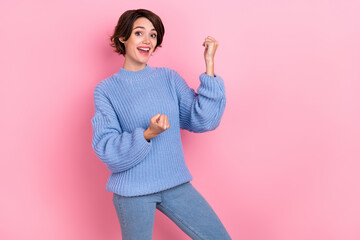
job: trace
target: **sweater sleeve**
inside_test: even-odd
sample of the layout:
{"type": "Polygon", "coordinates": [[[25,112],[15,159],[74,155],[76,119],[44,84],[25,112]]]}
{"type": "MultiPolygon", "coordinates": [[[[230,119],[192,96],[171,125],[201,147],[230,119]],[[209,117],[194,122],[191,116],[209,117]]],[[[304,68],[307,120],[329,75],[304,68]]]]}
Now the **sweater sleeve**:
{"type": "Polygon", "coordinates": [[[148,142],[145,138],[143,134],[146,129],[139,127],[130,132],[123,131],[120,126],[118,119],[111,103],[104,93],[97,86],[94,91],[95,112],[91,121],[93,128],[92,146],[99,159],[104,162],[112,173],[123,172],[133,167],[142,161],[147,156],[151,149],[152,141],[148,142]]]}
{"type": "Polygon", "coordinates": [[[185,129],[191,132],[198,133],[215,130],[219,125],[226,106],[225,88],[223,79],[215,73],[213,77],[204,72],[199,77],[200,81],[200,85],[197,90],[197,94],[193,89],[189,87],[185,80],[175,70],[171,70],[178,98],[179,108],[180,128],[185,129]]]}

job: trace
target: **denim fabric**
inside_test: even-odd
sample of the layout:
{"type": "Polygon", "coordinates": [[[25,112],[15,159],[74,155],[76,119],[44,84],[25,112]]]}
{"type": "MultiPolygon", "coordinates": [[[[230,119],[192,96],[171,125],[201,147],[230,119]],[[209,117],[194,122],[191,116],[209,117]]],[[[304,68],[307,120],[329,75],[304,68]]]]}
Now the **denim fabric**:
{"type": "Polygon", "coordinates": [[[122,236],[122,240],[151,240],[153,235],[153,229],[156,209],[159,210],[168,217],[185,233],[194,240],[231,240],[231,238],[221,221],[212,208],[202,195],[196,190],[190,182],[187,182],[177,186],[157,193],[132,197],[126,197],[113,193],[113,201],[120,224],[122,236]]]}

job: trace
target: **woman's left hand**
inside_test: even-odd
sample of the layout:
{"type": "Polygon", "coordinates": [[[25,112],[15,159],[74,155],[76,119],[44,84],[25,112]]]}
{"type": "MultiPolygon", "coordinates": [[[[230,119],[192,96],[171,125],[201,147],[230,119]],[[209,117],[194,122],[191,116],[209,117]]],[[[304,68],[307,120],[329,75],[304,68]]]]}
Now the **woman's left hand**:
{"type": "Polygon", "coordinates": [[[216,50],[219,44],[213,37],[209,36],[205,39],[205,40],[202,45],[205,47],[204,54],[204,58],[206,62],[210,61],[214,61],[214,58],[216,50]]]}

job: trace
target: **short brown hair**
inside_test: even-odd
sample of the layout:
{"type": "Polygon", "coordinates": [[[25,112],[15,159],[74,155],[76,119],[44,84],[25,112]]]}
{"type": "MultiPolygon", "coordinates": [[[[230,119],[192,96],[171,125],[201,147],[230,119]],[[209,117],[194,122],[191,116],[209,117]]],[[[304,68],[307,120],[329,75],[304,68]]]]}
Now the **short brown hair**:
{"type": "Polygon", "coordinates": [[[128,10],[123,13],[120,17],[116,26],[113,34],[110,38],[111,43],[110,44],[114,49],[114,51],[120,54],[125,56],[126,51],[125,50],[125,45],[121,42],[120,42],[119,38],[124,37],[125,41],[131,36],[133,25],[136,20],[141,17],[145,17],[152,23],[155,28],[157,32],[157,44],[155,47],[154,52],[158,47],[162,47],[161,45],[165,31],[163,24],[159,16],[149,10],[143,9],[137,9],[133,10],[128,10]]]}

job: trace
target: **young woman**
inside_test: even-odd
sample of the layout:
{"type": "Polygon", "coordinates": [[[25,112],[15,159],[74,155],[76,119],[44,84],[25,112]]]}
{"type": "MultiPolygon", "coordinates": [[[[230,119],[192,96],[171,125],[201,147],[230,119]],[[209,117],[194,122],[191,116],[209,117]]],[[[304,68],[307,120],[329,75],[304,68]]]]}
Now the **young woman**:
{"type": "Polygon", "coordinates": [[[214,130],[220,123],[226,104],[224,83],[221,77],[214,73],[214,55],[219,43],[212,37],[208,36],[203,43],[206,71],[200,75],[200,84],[197,94],[175,70],[169,68],[150,67],[147,63],[152,53],[161,45],[165,31],[161,19],[151,11],[143,9],[125,11],[121,16],[110,40],[117,53],[126,56],[123,66],[118,72],[98,83],[94,91],[95,113],[91,121],[93,126],[92,146],[99,159],[105,163],[111,173],[106,186],[107,191],[113,192],[113,201],[119,221],[123,240],[133,239],[138,240],[152,239],[155,213],[156,208],[167,216],[193,239],[214,240],[231,239],[228,233],[213,209],[204,198],[193,186],[190,182],[193,178],[185,163],[180,133],[180,129],[198,133],[214,130]]]}

